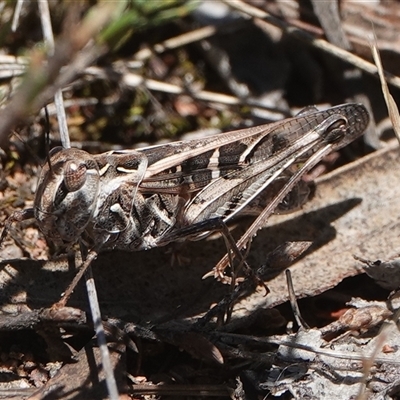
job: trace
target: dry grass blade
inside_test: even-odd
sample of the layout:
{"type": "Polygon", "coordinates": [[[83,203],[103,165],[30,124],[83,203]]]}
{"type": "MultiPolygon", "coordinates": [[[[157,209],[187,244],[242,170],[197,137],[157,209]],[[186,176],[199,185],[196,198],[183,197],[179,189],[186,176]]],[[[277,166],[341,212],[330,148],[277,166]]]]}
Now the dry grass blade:
{"type": "Polygon", "coordinates": [[[379,51],[376,45],[376,37],[375,42],[371,42],[370,45],[372,53],[378,72],[384,97],[387,107],[390,119],[392,123],[394,132],[400,144],[400,120],[399,111],[395,101],[393,97],[390,93],[387,83],[381,60],[379,51]]]}
{"type": "Polygon", "coordinates": [[[310,329],[310,328],[303,318],[301,314],[295,294],[293,284],[290,268],[285,271],[288,286],[289,294],[289,299],[294,316],[297,323],[299,327],[303,327],[301,328],[306,330],[310,329]]]}
{"type": "Polygon", "coordinates": [[[153,51],[150,49],[142,49],[136,53],[133,57],[134,60],[143,61],[147,60],[154,55],[153,52],[159,54],[164,52],[170,50],[185,46],[185,45],[199,41],[214,35],[217,31],[216,27],[212,26],[206,26],[183,34],[164,41],[155,45],[153,51]]]}
{"type": "Polygon", "coordinates": [[[19,19],[21,12],[24,0],[17,0],[16,6],[15,7],[14,14],[12,22],[11,30],[14,32],[15,32],[18,26],[19,19]]]}

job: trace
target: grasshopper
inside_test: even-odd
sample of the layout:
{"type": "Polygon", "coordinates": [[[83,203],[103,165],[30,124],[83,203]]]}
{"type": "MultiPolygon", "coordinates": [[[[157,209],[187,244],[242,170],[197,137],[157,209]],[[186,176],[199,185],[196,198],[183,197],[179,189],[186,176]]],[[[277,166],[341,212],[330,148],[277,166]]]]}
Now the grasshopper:
{"type": "Polygon", "coordinates": [[[307,197],[302,177],[326,155],[347,145],[362,134],[369,122],[368,112],[362,104],[344,104],[321,111],[312,106],[294,117],[273,123],[215,135],[201,139],[175,142],[134,150],[112,151],[96,155],[74,148],[65,149],[58,147],[51,151],[40,175],[33,208],[14,213],[6,223],[1,241],[13,222],[34,217],[42,233],[55,244],[68,249],[79,241],[90,251],[81,270],[74,280],[75,284],[100,251],[115,249],[130,251],[144,250],[186,240],[199,240],[216,230],[224,231],[233,249],[214,268],[215,275],[223,279],[225,269],[234,257],[241,258],[244,249],[273,212],[289,210],[303,203],[307,197]],[[230,221],[241,215],[255,215],[254,222],[236,243],[224,228],[230,221]]]}

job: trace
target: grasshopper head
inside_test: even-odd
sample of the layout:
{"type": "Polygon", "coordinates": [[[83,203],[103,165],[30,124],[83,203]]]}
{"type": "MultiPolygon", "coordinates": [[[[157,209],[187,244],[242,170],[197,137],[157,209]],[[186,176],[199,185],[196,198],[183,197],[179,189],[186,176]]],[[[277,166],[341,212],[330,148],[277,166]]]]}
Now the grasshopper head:
{"type": "Polygon", "coordinates": [[[34,202],[34,209],[35,217],[42,232],[57,245],[64,246],[76,242],[83,232],[91,219],[96,207],[100,176],[99,169],[93,157],[84,151],[72,148],[68,149],[57,147],[52,150],[49,155],[49,162],[44,165],[41,172],[34,202]]]}

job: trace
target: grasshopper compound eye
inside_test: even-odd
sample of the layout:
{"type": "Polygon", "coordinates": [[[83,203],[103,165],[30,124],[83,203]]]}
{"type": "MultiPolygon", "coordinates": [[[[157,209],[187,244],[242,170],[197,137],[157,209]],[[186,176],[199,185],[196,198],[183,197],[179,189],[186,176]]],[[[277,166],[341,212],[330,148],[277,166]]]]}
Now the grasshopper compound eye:
{"type": "Polygon", "coordinates": [[[70,160],[65,163],[64,170],[64,178],[63,182],[68,192],[74,192],[78,190],[85,184],[86,178],[87,168],[84,163],[78,163],[74,161],[70,160]]]}

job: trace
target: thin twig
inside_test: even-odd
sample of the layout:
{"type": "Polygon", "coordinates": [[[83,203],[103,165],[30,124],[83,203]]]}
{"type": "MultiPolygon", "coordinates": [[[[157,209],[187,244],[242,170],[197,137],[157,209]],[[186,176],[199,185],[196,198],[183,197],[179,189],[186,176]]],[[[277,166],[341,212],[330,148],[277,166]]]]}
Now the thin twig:
{"type": "Polygon", "coordinates": [[[294,316],[299,327],[301,327],[306,330],[310,329],[310,328],[303,318],[300,311],[297,301],[293,285],[293,283],[290,270],[288,268],[285,272],[287,283],[289,294],[289,299],[294,316]]]}
{"type": "Polygon", "coordinates": [[[19,330],[34,329],[37,325],[45,323],[50,324],[59,324],[61,327],[63,323],[67,325],[73,323],[80,326],[86,326],[86,322],[85,313],[78,309],[69,307],[55,309],[51,308],[39,309],[26,312],[22,312],[16,315],[14,314],[4,314],[0,316],[0,331],[3,332],[7,331],[14,332],[19,330]]]}
{"type": "MultiPolygon", "coordinates": [[[[214,338],[221,338],[225,343],[229,338],[231,343],[240,344],[244,342],[247,346],[252,345],[273,344],[304,350],[311,353],[334,358],[363,362],[368,356],[345,351],[332,350],[327,348],[314,347],[311,345],[304,345],[296,342],[292,339],[297,335],[289,335],[284,338],[275,336],[263,337],[233,333],[223,332],[216,332],[213,332],[214,338]]],[[[388,363],[388,364],[400,366],[400,362],[397,357],[375,357],[374,360],[377,363],[388,363]]]]}
{"type": "Polygon", "coordinates": [[[102,366],[104,371],[109,397],[112,400],[119,400],[119,395],[118,390],[113,370],[111,363],[109,350],[107,346],[106,338],[102,322],[100,309],[98,301],[97,293],[91,267],[90,267],[85,271],[86,285],[90,306],[92,319],[97,338],[97,342],[100,350],[102,366]]]}
{"type": "MultiPolygon", "coordinates": [[[[99,99],[94,97],[86,97],[84,98],[76,98],[64,100],[64,105],[65,109],[67,109],[73,107],[85,107],[89,106],[96,105],[99,103],[99,99]]],[[[45,107],[47,107],[47,111],[50,116],[57,114],[57,110],[54,103],[50,103],[45,107]]],[[[44,109],[42,109],[39,114],[42,118],[45,114],[44,109]]],[[[106,100],[102,100],[102,104],[108,104],[106,100]]]]}
{"type": "Polygon", "coordinates": [[[227,397],[233,390],[226,385],[198,385],[194,384],[190,385],[180,384],[174,385],[162,384],[164,385],[144,384],[135,384],[131,390],[131,394],[138,396],[191,396],[198,397],[196,396],[207,397],[227,397]]]}
{"type": "Polygon", "coordinates": [[[14,32],[16,32],[18,26],[19,20],[20,15],[22,10],[22,6],[24,2],[24,0],[18,0],[16,5],[12,22],[11,29],[14,32]]]}
{"type": "Polygon", "coordinates": [[[175,49],[191,43],[193,43],[205,39],[214,35],[218,31],[215,26],[207,26],[200,28],[166,40],[161,43],[157,44],[151,49],[143,49],[137,52],[133,57],[134,60],[144,61],[151,57],[155,53],[159,54],[169,50],[175,49]]]}

